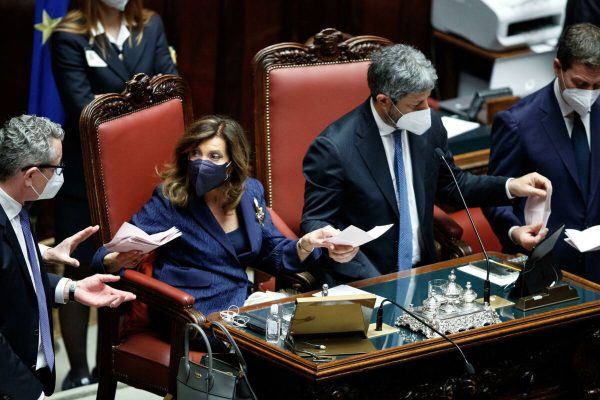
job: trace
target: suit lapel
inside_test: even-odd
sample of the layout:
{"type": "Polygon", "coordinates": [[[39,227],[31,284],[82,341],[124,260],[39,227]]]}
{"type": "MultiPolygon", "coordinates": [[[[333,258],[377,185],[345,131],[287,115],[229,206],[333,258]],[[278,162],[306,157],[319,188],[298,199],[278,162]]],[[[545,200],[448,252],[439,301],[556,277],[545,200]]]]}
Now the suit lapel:
{"type": "Polygon", "coordinates": [[[594,104],[590,117],[591,160],[590,183],[590,190],[588,202],[588,207],[592,206],[593,201],[596,197],[600,183],[600,100],[594,104]]]}
{"type": "Polygon", "coordinates": [[[208,206],[203,199],[193,196],[190,201],[190,205],[188,208],[192,216],[199,224],[206,231],[228,251],[231,255],[237,259],[237,255],[230,240],[211,212],[208,206]]]}
{"type": "Polygon", "coordinates": [[[12,226],[3,208],[0,207],[1,212],[0,215],[0,226],[2,227],[6,240],[9,244],[13,251],[18,262],[19,268],[21,272],[26,279],[24,279],[34,295],[35,295],[35,290],[29,272],[24,255],[12,226]]]}
{"type": "Polygon", "coordinates": [[[581,191],[572,143],[569,137],[563,116],[561,112],[554,94],[552,85],[548,85],[545,95],[548,97],[543,103],[542,110],[547,114],[541,121],[545,131],[558,154],[559,154],[569,174],[581,191]]]}
{"type": "Polygon", "coordinates": [[[119,59],[117,54],[110,42],[103,37],[98,39],[103,41],[106,45],[105,47],[106,49],[104,53],[99,46],[97,40],[93,43],[92,48],[107,64],[110,69],[116,74],[124,81],[129,80],[129,75],[127,71],[123,62],[119,59]]]}
{"type": "Polygon", "coordinates": [[[399,213],[391,177],[381,137],[371,112],[370,104],[370,100],[363,104],[361,111],[363,114],[361,121],[362,126],[358,126],[356,133],[357,138],[355,145],[374,180],[397,217],[399,217],[399,213]]]}
{"type": "Polygon", "coordinates": [[[260,249],[261,241],[257,239],[262,237],[261,226],[257,223],[253,223],[256,218],[256,212],[254,204],[254,198],[246,191],[245,191],[240,202],[241,218],[245,227],[246,234],[251,246],[251,251],[254,255],[260,253],[260,249]]]}
{"type": "Polygon", "coordinates": [[[136,28],[132,30],[130,38],[123,44],[124,59],[123,63],[126,71],[129,71],[128,76],[132,76],[137,71],[137,67],[139,62],[141,58],[144,53],[148,41],[143,38],[139,44],[137,44],[137,38],[139,34],[139,30],[136,28]]]}
{"type": "MultiPolygon", "coordinates": [[[[426,165],[426,160],[432,159],[426,154],[431,153],[431,147],[427,145],[427,134],[419,135],[408,133],[409,145],[411,157],[412,173],[412,182],[415,194],[415,198],[416,204],[424,204],[425,200],[425,183],[424,172],[429,170],[432,166],[430,165],[426,165]]],[[[417,206],[418,219],[420,224],[424,224],[424,217],[425,207],[421,207],[417,206]]]]}

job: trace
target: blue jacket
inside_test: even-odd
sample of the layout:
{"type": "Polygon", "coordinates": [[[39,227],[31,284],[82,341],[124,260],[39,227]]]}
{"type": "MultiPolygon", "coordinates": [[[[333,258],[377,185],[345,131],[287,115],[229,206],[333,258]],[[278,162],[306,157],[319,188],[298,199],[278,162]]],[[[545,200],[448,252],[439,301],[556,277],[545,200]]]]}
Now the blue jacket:
{"type": "MultiPolygon", "coordinates": [[[[579,185],[574,153],[569,135],[555,95],[552,83],[523,99],[510,109],[498,114],[492,127],[492,141],[489,168],[489,174],[518,176],[535,171],[549,178],[554,186],[551,202],[551,214],[547,226],[551,231],[564,223],[567,228],[582,230],[600,223],[600,99],[593,105],[590,119],[591,131],[591,179],[588,197],[584,199],[579,185]]],[[[560,268],[600,283],[600,251],[584,253],[579,253],[561,238],[554,247],[560,268]]],[[[525,250],[512,243],[508,237],[508,231],[512,226],[524,224],[524,211],[525,199],[516,199],[513,207],[503,207],[483,209],[502,245],[505,252],[512,253],[525,250]]]]}
{"type": "MultiPolygon", "coordinates": [[[[263,188],[259,181],[249,178],[237,210],[240,221],[240,228],[244,228],[251,246],[251,262],[247,265],[241,264],[229,239],[202,198],[192,195],[186,207],[182,208],[174,206],[168,199],[163,196],[161,186],[156,188],[152,197],[138,213],[134,215],[131,222],[149,234],[160,232],[175,226],[182,232],[182,236],[155,250],[154,277],[186,292],[195,297],[195,308],[206,315],[215,311],[227,309],[231,305],[242,305],[248,294],[249,283],[245,270],[246,266],[250,266],[272,272],[283,271],[297,272],[304,270],[306,266],[320,256],[318,248],[301,264],[296,249],[296,240],[288,240],[274,227],[266,207],[263,188]],[[263,226],[258,222],[254,199],[258,201],[265,213],[263,226]]],[[[107,252],[103,246],[94,256],[93,265],[96,269],[103,270],[102,261],[107,252]]]]}

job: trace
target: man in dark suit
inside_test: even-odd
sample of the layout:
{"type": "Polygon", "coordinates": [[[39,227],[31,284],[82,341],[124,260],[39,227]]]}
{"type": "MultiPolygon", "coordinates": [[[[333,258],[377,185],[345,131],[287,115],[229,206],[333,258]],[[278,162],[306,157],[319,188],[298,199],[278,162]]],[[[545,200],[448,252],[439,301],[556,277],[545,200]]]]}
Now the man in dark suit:
{"type": "Polygon", "coordinates": [[[497,177],[474,176],[455,167],[447,145],[447,134],[437,113],[430,111],[427,101],[437,79],[435,69],[422,53],[410,46],[397,44],[383,48],[374,54],[368,72],[368,80],[371,96],[364,103],[329,126],[312,143],[304,159],[303,169],[306,181],[302,229],[308,231],[327,225],[342,229],[352,224],[362,229],[369,229],[376,225],[395,224],[383,236],[351,251],[339,253],[334,250],[329,251],[330,260],[316,272],[326,271],[324,279],[332,284],[389,273],[436,261],[433,230],[433,207],[436,200],[462,207],[459,196],[450,174],[434,150],[438,148],[444,152],[452,167],[469,206],[508,204],[511,196],[545,195],[550,182],[536,173],[516,179],[497,177]],[[338,262],[353,259],[344,265],[338,262]]]}
{"type": "MultiPolygon", "coordinates": [[[[582,230],[600,223],[600,100],[600,27],[590,24],[579,24],[570,26],[561,37],[558,44],[557,57],[553,63],[556,79],[545,87],[523,99],[507,111],[498,114],[493,125],[489,173],[496,175],[519,174],[526,173],[535,169],[552,180],[555,190],[552,195],[552,210],[547,226],[551,231],[564,223],[567,228],[582,230]]],[[[483,210],[503,245],[504,251],[511,253],[529,251],[540,240],[533,240],[527,235],[523,236],[520,227],[524,220],[524,201],[519,200],[510,207],[491,208],[483,210]]],[[[580,253],[560,239],[554,248],[561,268],[600,283],[600,251],[580,253]]]]}
{"type": "Polygon", "coordinates": [[[108,306],[113,307],[135,298],[133,294],[113,289],[104,283],[120,279],[112,275],[95,275],[77,282],[48,273],[44,263],[49,262],[78,266],[79,262],[69,256],[79,243],[97,231],[98,227],[90,227],[68,238],[55,247],[40,249],[32,232],[25,202],[52,198],[60,188],[63,180],[61,160],[64,133],[60,126],[46,119],[33,116],[19,116],[8,121],[0,131],[0,348],[0,399],[36,399],[51,395],[54,389],[55,377],[51,307],[72,300],[90,306],[108,306]]]}

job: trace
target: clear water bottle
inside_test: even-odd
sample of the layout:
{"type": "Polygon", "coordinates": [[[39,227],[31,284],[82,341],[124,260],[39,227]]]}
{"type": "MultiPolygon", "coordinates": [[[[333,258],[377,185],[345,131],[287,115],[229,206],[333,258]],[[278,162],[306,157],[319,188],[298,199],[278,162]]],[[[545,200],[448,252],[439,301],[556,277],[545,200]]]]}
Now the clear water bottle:
{"type": "Polygon", "coordinates": [[[279,311],[278,304],[272,304],[270,309],[270,313],[266,321],[266,341],[270,343],[278,343],[280,335],[281,329],[281,320],[279,315],[279,311]]]}

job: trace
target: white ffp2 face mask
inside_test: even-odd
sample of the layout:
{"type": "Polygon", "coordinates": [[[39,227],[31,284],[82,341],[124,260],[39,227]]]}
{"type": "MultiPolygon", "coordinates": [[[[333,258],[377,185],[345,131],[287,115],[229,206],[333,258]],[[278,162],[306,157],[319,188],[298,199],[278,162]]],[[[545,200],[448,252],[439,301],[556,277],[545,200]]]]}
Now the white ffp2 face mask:
{"type": "Polygon", "coordinates": [[[417,135],[421,135],[427,131],[431,126],[431,113],[429,108],[421,110],[411,112],[406,114],[402,114],[395,105],[394,106],[402,115],[396,123],[396,129],[406,130],[417,135]]]}
{"type": "Polygon", "coordinates": [[[42,175],[47,181],[46,185],[44,189],[41,194],[37,192],[33,185],[31,187],[34,192],[39,196],[37,200],[41,200],[50,199],[54,198],[62,186],[64,182],[64,175],[62,174],[59,175],[55,172],[49,180],[46,176],[40,171],[42,175]]]}
{"type": "Polygon", "coordinates": [[[101,0],[102,2],[108,6],[116,9],[120,11],[124,11],[126,6],[128,2],[128,0],[101,0]]]}
{"type": "Polygon", "coordinates": [[[591,107],[596,101],[600,95],[600,89],[591,90],[572,88],[567,88],[561,71],[561,77],[565,88],[562,92],[563,99],[582,117],[591,111],[591,107]]]}

